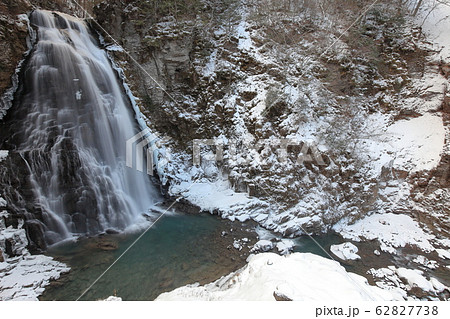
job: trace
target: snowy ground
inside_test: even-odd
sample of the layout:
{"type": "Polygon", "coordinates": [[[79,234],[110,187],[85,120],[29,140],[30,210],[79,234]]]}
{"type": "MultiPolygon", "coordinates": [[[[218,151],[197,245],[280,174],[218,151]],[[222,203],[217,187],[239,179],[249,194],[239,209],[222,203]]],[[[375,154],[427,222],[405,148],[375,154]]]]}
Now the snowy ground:
{"type": "Polygon", "coordinates": [[[308,253],[294,253],[284,257],[269,252],[250,256],[248,260],[248,264],[239,270],[205,286],[193,285],[188,285],[160,295],[156,300],[258,300],[273,301],[277,298],[286,300],[321,301],[376,300],[403,300],[402,293],[394,290],[388,291],[369,285],[364,277],[351,273],[346,272],[344,268],[334,261],[308,253]]]}

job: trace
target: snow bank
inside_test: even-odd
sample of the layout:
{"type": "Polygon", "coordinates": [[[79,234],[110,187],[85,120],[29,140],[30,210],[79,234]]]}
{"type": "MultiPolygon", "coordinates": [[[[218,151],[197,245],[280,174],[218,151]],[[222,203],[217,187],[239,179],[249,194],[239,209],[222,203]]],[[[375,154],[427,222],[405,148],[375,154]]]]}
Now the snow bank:
{"type": "Polygon", "coordinates": [[[356,253],[358,252],[358,248],[353,244],[349,242],[348,242],[341,244],[337,245],[333,245],[330,247],[330,251],[335,255],[342,260],[356,260],[362,258],[356,253]]]}
{"type": "Polygon", "coordinates": [[[253,219],[257,222],[261,222],[267,220],[269,212],[266,208],[268,204],[256,198],[249,197],[247,193],[239,193],[231,189],[227,180],[219,179],[213,182],[204,179],[200,181],[192,181],[189,176],[176,184],[171,185],[170,194],[174,196],[181,196],[204,211],[212,213],[218,212],[222,218],[227,218],[232,221],[237,220],[243,222],[249,219],[253,219]]]}
{"type": "Polygon", "coordinates": [[[13,257],[4,254],[5,261],[0,263],[0,300],[37,300],[39,295],[43,293],[45,286],[49,285],[50,280],[58,279],[62,273],[68,272],[71,269],[64,264],[54,260],[50,257],[42,255],[31,255],[26,248],[28,242],[25,231],[22,227],[23,223],[19,223],[19,230],[12,227],[5,228],[3,218],[5,216],[4,212],[0,214],[0,248],[4,253],[7,240],[11,245],[11,251],[17,256],[13,257]]]}
{"type": "Polygon", "coordinates": [[[436,249],[436,251],[438,254],[440,258],[445,259],[450,259],[450,250],[440,249],[436,249]]]}
{"type": "Polygon", "coordinates": [[[336,224],[333,228],[345,238],[356,241],[361,241],[361,239],[373,240],[377,239],[380,243],[381,250],[391,253],[396,253],[396,247],[403,247],[407,245],[414,245],[426,252],[430,252],[436,250],[429,241],[435,237],[425,233],[415,221],[410,217],[406,215],[387,213],[385,214],[374,214],[358,221],[350,226],[344,223],[336,224]]]}
{"type": "Polygon", "coordinates": [[[394,266],[388,266],[387,268],[373,269],[373,268],[368,271],[374,278],[376,285],[386,290],[390,290],[394,293],[398,293],[406,298],[407,298],[407,292],[414,288],[418,288],[425,292],[428,292],[430,296],[434,295],[435,296],[444,291],[450,289],[435,278],[431,277],[427,279],[422,271],[417,269],[397,268],[394,266]]]}
{"type": "Polygon", "coordinates": [[[378,115],[372,117],[369,122],[378,127],[385,125],[385,127],[380,129],[378,140],[374,139],[366,142],[368,147],[368,155],[371,159],[374,172],[377,176],[380,173],[383,166],[389,166],[406,171],[413,171],[430,170],[437,166],[441,158],[440,155],[445,145],[445,128],[441,116],[426,113],[425,115],[408,120],[401,120],[396,122],[391,125],[387,125],[387,119],[382,116],[378,115]]]}
{"type": "Polygon", "coordinates": [[[213,183],[209,182],[199,182],[195,183],[183,182],[171,188],[173,194],[183,194],[185,199],[205,210],[210,211],[217,209],[228,209],[236,205],[243,205],[250,201],[250,200],[246,193],[237,193],[230,189],[227,181],[213,183]]]}
{"type": "Polygon", "coordinates": [[[28,254],[28,255],[8,259],[4,262],[0,264],[0,300],[38,300],[38,296],[43,293],[45,286],[49,285],[50,280],[58,279],[62,273],[67,273],[70,269],[64,264],[56,261],[51,257],[40,255],[33,256],[28,254]]]}
{"type": "Polygon", "coordinates": [[[109,297],[103,300],[104,301],[122,301],[122,298],[121,297],[113,296],[109,296],[109,297]]]}
{"type": "Polygon", "coordinates": [[[248,260],[248,264],[239,270],[228,275],[212,283],[202,286],[197,284],[185,286],[160,295],[156,300],[271,300],[275,300],[275,295],[294,300],[340,301],[373,300],[404,300],[399,296],[370,285],[364,277],[348,272],[337,262],[309,253],[294,253],[284,257],[273,253],[263,253],[250,256],[248,260]]]}
{"type": "Polygon", "coordinates": [[[426,279],[422,274],[424,273],[420,271],[421,270],[402,268],[397,268],[396,272],[400,278],[402,278],[406,280],[410,289],[414,287],[418,287],[423,290],[429,292],[434,291],[434,288],[431,282],[426,279]]]}

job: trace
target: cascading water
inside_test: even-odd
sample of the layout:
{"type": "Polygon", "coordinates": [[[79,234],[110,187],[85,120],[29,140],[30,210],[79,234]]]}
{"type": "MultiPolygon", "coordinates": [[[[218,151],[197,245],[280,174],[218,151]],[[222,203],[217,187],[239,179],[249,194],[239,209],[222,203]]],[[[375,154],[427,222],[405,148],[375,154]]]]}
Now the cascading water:
{"type": "Polygon", "coordinates": [[[112,68],[105,52],[99,48],[84,22],[66,14],[37,10],[31,14],[30,21],[37,29],[37,41],[22,74],[22,82],[5,125],[9,126],[10,139],[6,142],[14,152],[20,155],[28,170],[28,180],[34,199],[33,207],[38,207],[42,214],[40,218],[44,225],[44,235],[46,243],[55,243],[74,234],[95,234],[108,229],[122,229],[131,224],[152,205],[157,193],[148,176],[125,166],[126,140],[138,132],[136,120],[116,74],[112,68]]]}

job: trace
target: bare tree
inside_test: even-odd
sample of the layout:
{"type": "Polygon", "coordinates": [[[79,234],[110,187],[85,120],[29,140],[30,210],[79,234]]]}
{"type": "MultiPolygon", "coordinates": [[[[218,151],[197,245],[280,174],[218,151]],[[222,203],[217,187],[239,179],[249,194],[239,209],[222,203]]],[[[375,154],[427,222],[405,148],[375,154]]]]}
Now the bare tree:
{"type": "Polygon", "coordinates": [[[419,0],[415,7],[415,8],[412,15],[415,16],[416,16],[423,2],[423,0],[419,0]]]}

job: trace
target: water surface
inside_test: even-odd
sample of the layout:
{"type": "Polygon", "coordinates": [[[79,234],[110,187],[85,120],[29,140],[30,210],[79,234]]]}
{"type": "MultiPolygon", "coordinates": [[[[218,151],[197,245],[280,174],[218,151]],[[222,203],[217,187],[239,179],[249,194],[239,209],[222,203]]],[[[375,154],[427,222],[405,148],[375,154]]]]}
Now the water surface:
{"type": "MultiPolygon", "coordinates": [[[[178,214],[162,217],[91,289],[81,300],[97,300],[116,294],[126,300],[152,300],[162,293],[190,283],[199,282],[203,284],[213,281],[245,265],[245,250],[239,251],[231,247],[235,237],[247,237],[254,243],[255,237],[248,225],[221,220],[219,217],[207,214],[193,215],[178,214]],[[224,237],[222,232],[227,232],[224,237]]],[[[49,254],[66,263],[72,268],[71,272],[52,284],[46,290],[40,300],[76,300],[95,280],[103,272],[125,251],[140,234],[131,235],[107,235],[102,237],[85,239],[75,243],[64,244],[50,250],[49,254]]]]}

